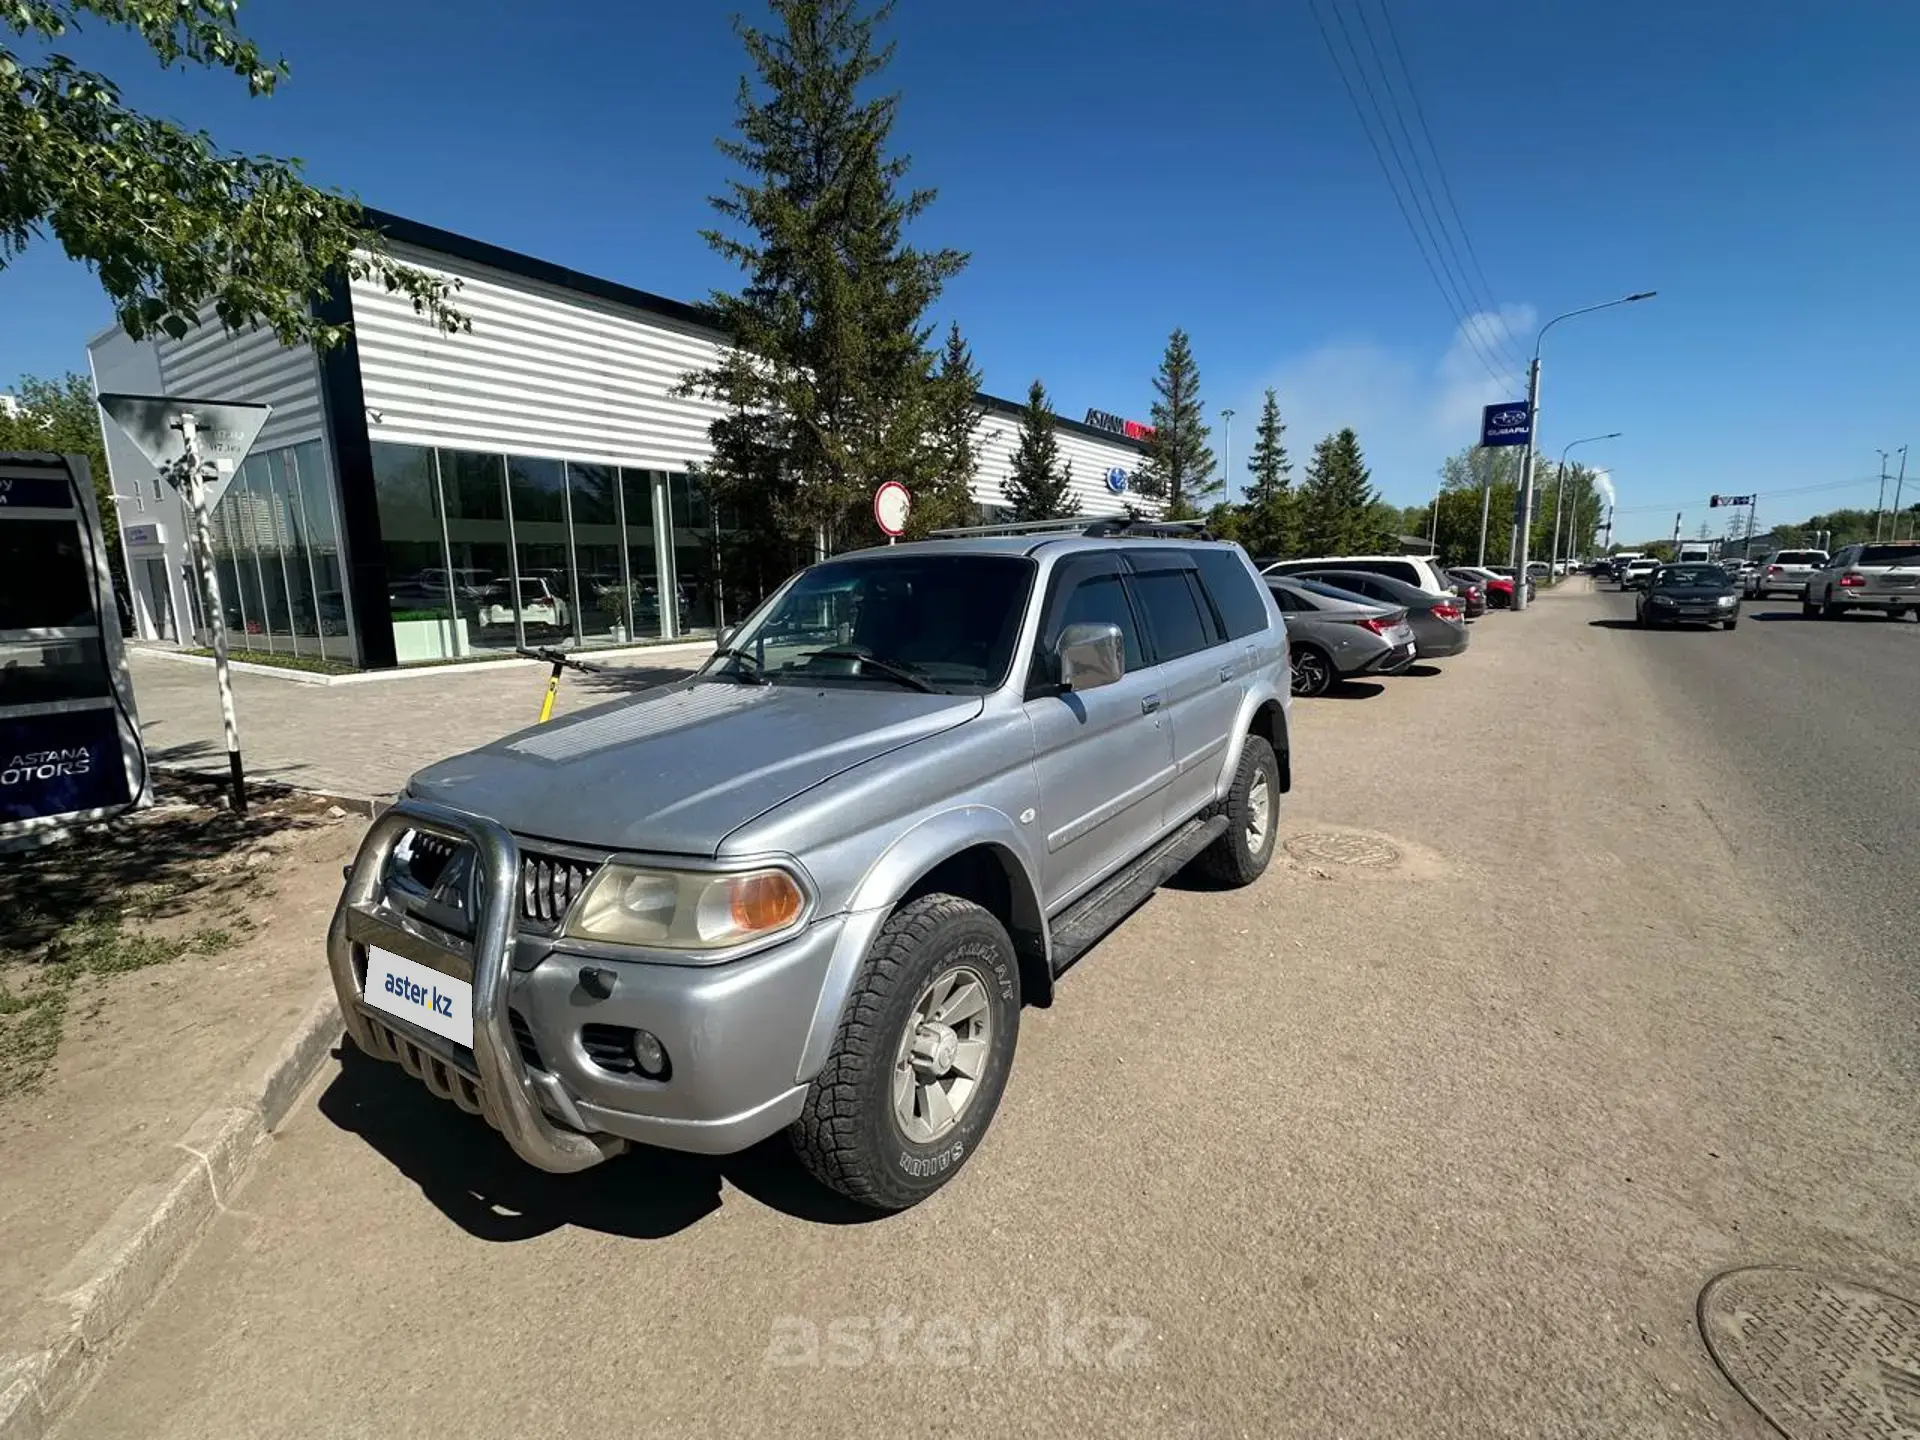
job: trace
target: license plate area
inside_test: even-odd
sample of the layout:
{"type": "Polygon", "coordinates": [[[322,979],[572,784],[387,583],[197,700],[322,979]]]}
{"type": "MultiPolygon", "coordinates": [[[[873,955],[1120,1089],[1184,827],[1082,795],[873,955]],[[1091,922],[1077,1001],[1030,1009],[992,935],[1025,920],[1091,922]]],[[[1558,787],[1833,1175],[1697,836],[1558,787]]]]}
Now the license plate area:
{"type": "Polygon", "coordinates": [[[382,947],[368,944],[363,998],[369,1006],[471,1050],[473,1042],[473,993],[471,984],[382,947]]]}

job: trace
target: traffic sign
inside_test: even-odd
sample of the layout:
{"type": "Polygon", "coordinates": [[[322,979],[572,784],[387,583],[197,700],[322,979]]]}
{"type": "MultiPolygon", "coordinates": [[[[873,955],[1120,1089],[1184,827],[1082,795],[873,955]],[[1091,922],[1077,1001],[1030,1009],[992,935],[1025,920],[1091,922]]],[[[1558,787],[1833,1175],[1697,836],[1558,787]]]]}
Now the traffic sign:
{"type": "Polygon", "coordinates": [[[267,420],[272,407],[262,403],[201,400],[179,397],[110,393],[99,396],[100,405],[162,476],[173,480],[186,453],[185,439],[178,422],[184,414],[195,418],[199,455],[213,472],[205,477],[207,509],[212,512],[267,420]]]}
{"type": "Polygon", "coordinates": [[[880,529],[891,538],[896,538],[905,532],[911,508],[911,495],[906,486],[896,481],[886,481],[876,489],[873,501],[874,516],[880,529]]]}
{"type": "Polygon", "coordinates": [[[1713,495],[1710,499],[1710,508],[1751,506],[1756,498],[1752,495],[1713,495]]]}
{"type": "Polygon", "coordinates": [[[1483,407],[1483,419],[1480,444],[1484,447],[1527,445],[1532,439],[1531,413],[1528,403],[1523,400],[1483,407]]]}

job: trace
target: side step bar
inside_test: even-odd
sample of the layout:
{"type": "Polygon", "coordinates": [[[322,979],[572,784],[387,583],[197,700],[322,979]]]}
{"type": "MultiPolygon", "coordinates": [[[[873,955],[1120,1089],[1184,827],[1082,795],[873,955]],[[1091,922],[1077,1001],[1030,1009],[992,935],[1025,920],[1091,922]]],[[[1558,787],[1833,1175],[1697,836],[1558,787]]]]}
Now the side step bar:
{"type": "Polygon", "coordinates": [[[1173,876],[1228,830],[1229,819],[1222,814],[1207,818],[1195,817],[1087,896],[1072,905],[1051,923],[1052,971],[1057,978],[1173,876]]]}

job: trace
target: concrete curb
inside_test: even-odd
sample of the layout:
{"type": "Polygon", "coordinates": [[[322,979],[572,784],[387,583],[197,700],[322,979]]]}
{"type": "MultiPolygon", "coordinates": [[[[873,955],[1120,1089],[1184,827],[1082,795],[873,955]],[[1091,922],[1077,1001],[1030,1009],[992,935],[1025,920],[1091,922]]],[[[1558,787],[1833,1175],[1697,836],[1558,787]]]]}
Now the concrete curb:
{"type": "Polygon", "coordinates": [[[42,1292],[41,1327],[28,1346],[0,1352],[0,1440],[42,1440],[82,1393],[96,1363],[116,1333],[143,1312],[190,1253],[249,1170],[253,1160],[315,1074],[344,1028],[330,984],[311,1004],[287,1039],[222,1102],[206,1110],[176,1144],[184,1158],[171,1178],[135,1191],[42,1292]]]}

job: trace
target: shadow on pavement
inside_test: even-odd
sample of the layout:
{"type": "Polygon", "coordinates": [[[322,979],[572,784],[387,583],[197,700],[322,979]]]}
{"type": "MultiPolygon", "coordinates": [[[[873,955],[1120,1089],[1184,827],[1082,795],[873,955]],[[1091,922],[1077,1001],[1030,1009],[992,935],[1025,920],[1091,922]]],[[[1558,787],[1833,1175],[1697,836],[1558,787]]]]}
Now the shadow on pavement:
{"type": "Polygon", "coordinates": [[[1426,663],[1417,663],[1401,671],[1400,675],[1422,678],[1429,678],[1443,674],[1442,669],[1437,665],[1426,663]]]}
{"type": "Polygon", "coordinates": [[[822,1188],[798,1166],[780,1135],[738,1156],[710,1157],[641,1148],[574,1175],[549,1174],[523,1162],[486,1122],[438,1099],[396,1065],[368,1058],[348,1041],[334,1052],[340,1068],[317,1102],[321,1114],[340,1129],[357,1135],[417,1185],[428,1200],[474,1238],[503,1243],[531,1239],[569,1226],[638,1239],[662,1239],[688,1228],[721,1207],[723,1178],[760,1203],[807,1221],[824,1224],[860,1223],[882,1217],[822,1188]]]}
{"type": "Polygon", "coordinates": [[[1344,680],[1338,682],[1321,696],[1306,698],[1325,700],[1360,700],[1376,696],[1384,692],[1385,686],[1375,681],[1344,680]]]}
{"type": "Polygon", "coordinates": [[[1587,622],[1590,628],[1596,628],[1626,630],[1643,628],[1632,618],[1610,618],[1593,619],[1587,622]]]}

